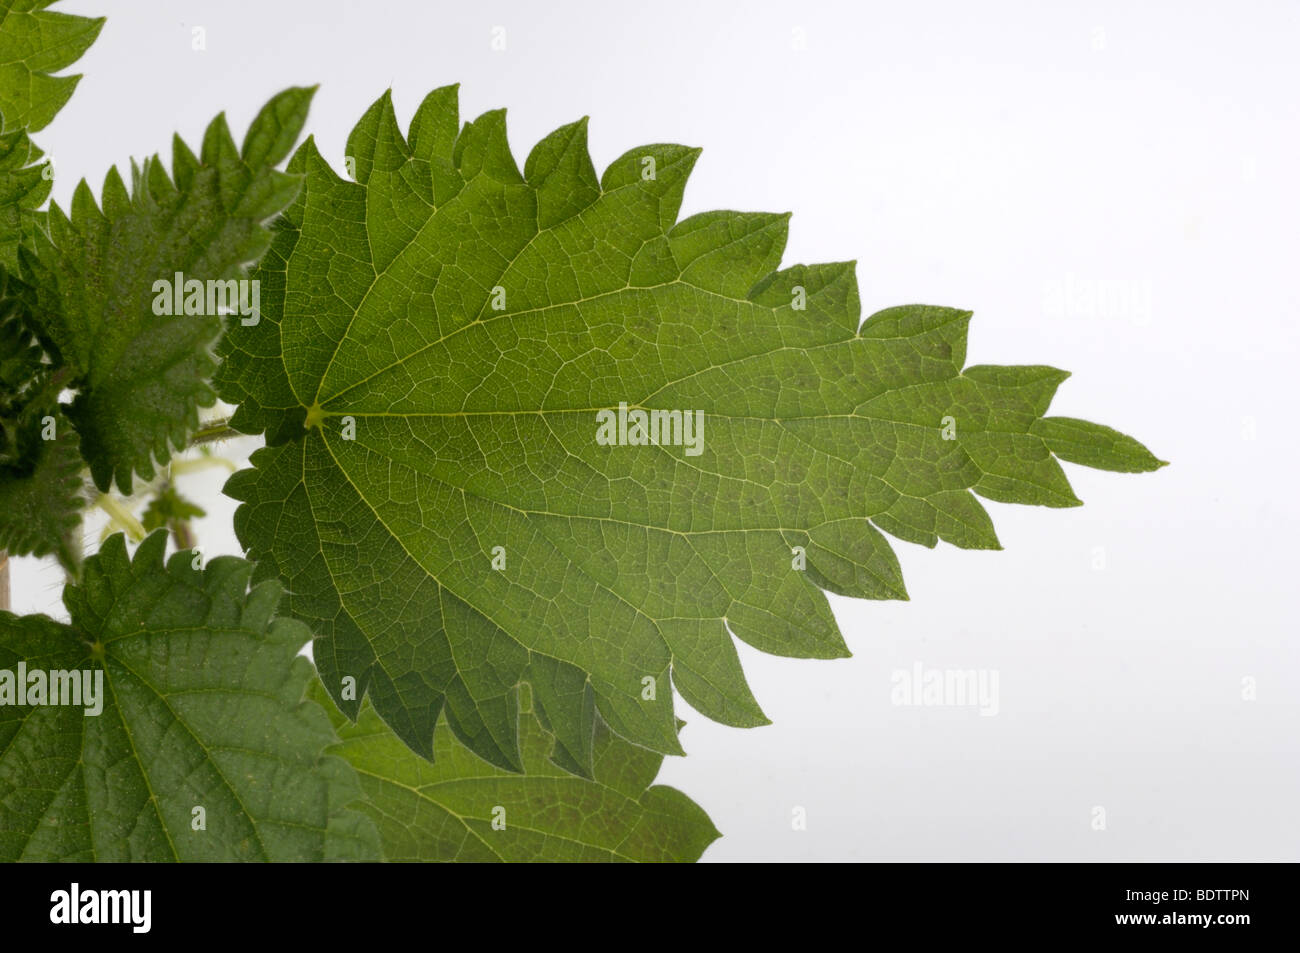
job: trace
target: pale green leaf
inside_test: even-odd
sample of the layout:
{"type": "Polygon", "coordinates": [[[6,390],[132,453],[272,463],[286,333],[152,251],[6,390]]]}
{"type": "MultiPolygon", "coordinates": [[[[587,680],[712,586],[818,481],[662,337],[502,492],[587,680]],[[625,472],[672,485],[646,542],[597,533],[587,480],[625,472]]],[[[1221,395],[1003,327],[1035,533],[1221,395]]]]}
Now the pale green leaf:
{"type": "Polygon", "coordinates": [[[48,10],[54,0],[0,0],[0,115],[5,132],[25,128],[35,132],[45,127],[71,96],[81,77],[51,75],[77,61],[95,40],[104,23],[103,17],[92,19],[48,10]]]}
{"type": "Polygon", "coordinates": [[[869,598],[906,598],[900,567],[884,533],[925,545],[998,548],[991,521],[976,497],[1057,507],[1079,504],[1054,454],[1088,463],[1160,464],[1104,432],[1041,422],[1064,372],[1048,367],[965,367],[968,311],[922,306],[891,308],[862,321],[853,263],[780,267],[789,216],[721,211],[677,220],[684,187],[699,150],[663,144],[630,149],[598,178],[587,152],[585,121],[561,128],[534,147],[521,173],[510,152],[500,110],[460,127],[454,87],[431,93],[403,137],[387,94],[367,112],[347,142],[357,181],[340,178],[308,139],[289,164],[306,182],[261,266],[264,322],[228,335],[217,382],[223,399],[240,405],[233,424],[270,442],[226,487],[241,505],[235,529],[264,574],[285,580],[291,611],[319,634],[314,655],[329,693],[354,717],[360,703],[340,695],[349,675],[408,746],[431,757],[440,717],[469,748],[500,767],[520,770],[517,686],[543,685],[534,700],[575,770],[591,764],[587,741],[596,714],[625,739],[663,753],[679,752],[671,687],[707,717],[742,727],[766,721],[742,675],[733,636],[776,655],[828,658],[849,654],[822,590],[869,598]],[[602,445],[596,415],[625,403],[634,410],[702,413],[702,441],[695,455],[680,430],[658,445],[602,445]]]}
{"type": "Polygon", "coordinates": [[[598,722],[594,728],[591,778],[576,777],[548,759],[554,742],[533,713],[521,712],[520,739],[525,776],[507,772],[480,759],[443,730],[436,735],[433,764],[417,756],[389,729],[366,702],[355,725],[338,713],[317,681],[316,690],[331,715],[342,742],[332,750],[349,762],[358,774],[366,798],[355,806],[373,819],[382,839],[385,858],[390,861],[490,862],[499,861],[588,861],[693,862],[719,834],[703,811],[679,790],[653,783],[663,756],[621,740],[598,722]]]}

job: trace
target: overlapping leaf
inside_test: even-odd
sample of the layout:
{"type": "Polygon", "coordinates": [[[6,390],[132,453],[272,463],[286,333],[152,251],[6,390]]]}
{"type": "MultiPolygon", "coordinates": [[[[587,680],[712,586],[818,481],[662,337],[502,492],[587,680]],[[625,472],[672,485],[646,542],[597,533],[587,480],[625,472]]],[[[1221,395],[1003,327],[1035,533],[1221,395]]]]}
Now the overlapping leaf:
{"type": "Polygon", "coordinates": [[[48,12],[51,0],[0,0],[0,312],[0,487],[0,548],[10,553],[41,555],[56,552],[69,565],[73,558],[63,542],[65,533],[75,526],[81,501],[80,461],[77,436],[57,405],[58,383],[28,331],[17,280],[19,247],[32,248],[45,214],[40,210],[51,189],[50,165],[38,162],[43,154],[30,140],[26,131],[42,129],[69,98],[80,77],[50,75],[77,60],[96,37],[104,21],[48,12]]]}
{"type": "Polygon", "coordinates": [[[119,533],[86,562],[84,583],[64,590],[71,623],[0,612],[0,765],[0,860],[319,860],[374,859],[378,850],[377,833],[369,820],[348,807],[359,795],[357,777],[344,761],[325,753],[336,738],[320,705],[303,698],[312,667],[296,653],[311,635],[298,621],[274,618],[281,587],[269,580],[247,591],[251,565],[226,556],[197,571],[188,552],[177,554],[163,567],[165,532],[148,537],[131,561],[119,533]],[[102,672],[101,712],[89,715],[85,694],[74,704],[55,705],[54,682],[48,675],[38,705],[32,672],[102,672]],[[25,666],[27,705],[17,705],[16,680],[25,666]]]}
{"type": "Polygon", "coordinates": [[[333,749],[357,770],[366,799],[355,806],[373,819],[381,835],[386,860],[403,862],[582,861],[694,862],[719,835],[705,813],[679,790],[653,783],[663,757],[618,738],[599,723],[594,738],[592,779],[577,778],[547,759],[553,743],[524,700],[519,734],[525,777],[489,765],[458,743],[446,729],[436,734],[433,764],[416,756],[365,703],[356,724],[352,724],[328,701],[318,681],[315,687],[343,741],[333,749]]]}
{"type": "Polygon", "coordinates": [[[12,555],[44,556],[53,553],[66,565],[71,566],[77,557],[67,546],[65,535],[75,530],[80,518],[79,510],[83,507],[81,466],[75,431],[55,406],[38,418],[29,407],[13,425],[26,449],[22,463],[0,466],[0,548],[12,555]],[[40,436],[49,433],[53,439],[45,440],[40,436]]]}
{"type": "Polygon", "coordinates": [[[23,320],[19,303],[8,295],[9,281],[0,277],[0,549],[14,555],[44,555],[55,552],[69,566],[74,558],[64,542],[65,535],[76,526],[83,501],[77,435],[58,407],[58,383],[23,320]]]}
{"type": "Polygon", "coordinates": [[[732,635],[772,654],[827,658],[848,654],[822,589],[868,598],[906,598],[898,563],[882,532],[925,545],[998,548],[992,524],[976,497],[1049,506],[1078,505],[1056,458],[1130,472],[1161,465],[1142,445],[1103,426],[1043,416],[1065,373],[1048,367],[964,367],[968,311],[918,306],[888,309],[861,321],[853,263],[780,267],[788,216],[716,211],[676,221],[696,149],[656,144],[627,151],[597,179],[581,121],[556,131],[532,149],[521,175],[509,150],[501,111],[460,127],[454,88],[428,96],[404,138],[386,94],[367,112],[347,143],[355,182],[339,177],[308,140],[289,164],[306,182],[261,266],[264,322],[229,334],[218,379],[222,398],[241,405],[234,424],[271,442],[229,483],[239,536],[264,573],[285,579],[291,611],[318,632],[315,655],[326,689],[353,717],[359,708],[340,688],[352,677],[406,744],[429,756],[440,717],[472,751],[504,769],[520,770],[517,687],[524,681],[557,742],[557,762],[590,775],[597,712],[622,737],[659,752],[679,752],[670,685],[708,717],[743,727],[765,721],[741,674],[732,635]],[[702,411],[701,453],[668,439],[657,445],[602,445],[596,414],[624,403],[633,410],[702,411]]]}
{"type": "Polygon", "coordinates": [[[4,132],[25,129],[37,131],[45,127],[71,96],[81,77],[50,75],[76,62],[95,40],[104,23],[103,18],[92,19],[48,10],[55,0],[0,0],[0,115],[4,132]]]}
{"type": "Polygon", "coordinates": [[[101,211],[84,180],[75,192],[69,217],[54,204],[48,216],[49,234],[37,233],[35,254],[21,251],[23,280],[32,288],[28,304],[34,329],[66,373],[78,396],[65,410],[81,438],[81,450],[101,491],[113,482],[129,493],[134,473],[148,479],[197,426],[197,408],[215,399],[208,381],[214,365],[210,350],[223,325],[210,302],[235,300],[227,285],[221,287],[223,298],[205,294],[200,313],[164,313],[155,282],[230,281],[245,278],[245,266],[259,258],[271,239],[265,225],[297,194],[298,178],[273,169],[288,154],[301,128],[314,89],[293,88],[280,94],[263,107],[238,150],[221,115],[209,126],[197,158],[178,136],[174,141],[171,179],[156,156],[134,168],[130,193],[115,168],[105,179],[101,211]]]}
{"type": "Polygon", "coordinates": [[[18,248],[23,245],[34,249],[34,234],[43,218],[40,207],[48,197],[52,184],[49,164],[36,164],[43,154],[21,129],[10,133],[0,134],[0,266],[12,276],[18,273],[18,248]]]}

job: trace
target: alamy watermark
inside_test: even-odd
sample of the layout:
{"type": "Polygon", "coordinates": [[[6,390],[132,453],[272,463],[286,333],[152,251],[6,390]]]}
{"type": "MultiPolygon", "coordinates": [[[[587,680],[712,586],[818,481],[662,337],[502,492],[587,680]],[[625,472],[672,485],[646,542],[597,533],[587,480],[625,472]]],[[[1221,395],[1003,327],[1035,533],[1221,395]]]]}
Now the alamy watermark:
{"type": "Polygon", "coordinates": [[[602,446],[682,446],[686,456],[699,456],[703,451],[703,411],[629,409],[626,402],[620,402],[617,411],[610,409],[596,411],[596,443],[602,446]]]}
{"type": "Polygon", "coordinates": [[[891,675],[891,702],[897,706],[977,707],[981,716],[996,716],[999,711],[999,671],[995,669],[946,669],[926,668],[918,661],[909,669],[895,669],[891,675]]]}
{"type": "Polygon", "coordinates": [[[1094,318],[1127,320],[1139,325],[1146,325],[1152,317],[1153,298],[1152,281],[1142,279],[1105,279],[1085,278],[1066,273],[1063,278],[1054,278],[1044,282],[1044,309],[1047,315],[1056,318],[1094,318]]]}
{"type": "Polygon", "coordinates": [[[20,661],[16,670],[0,669],[0,706],[83,706],[85,716],[97,716],[101,714],[104,700],[103,669],[84,670],[42,669],[28,670],[25,662],[20,661]]]}
{"type": "Polygon", "coordinates": [[[256,279],[185,279],[183,272],[175,272],[172,280],[161,278],[153,283],[153,313],[159,316],[239,314],[243,325],[254,326],[260,322],[260,281],[256,279]]]}
{"type": "Polygon", "coordinates": [[[82,889],[80,883],[72,882],[68,890],[57,890],[51,893],[50,923],[58,925],[92,924],[97,925],[123,924],[131,926],[133,932],[139,934],[148,933],[151,928],[151,889],[109,890],[82,889]]]}

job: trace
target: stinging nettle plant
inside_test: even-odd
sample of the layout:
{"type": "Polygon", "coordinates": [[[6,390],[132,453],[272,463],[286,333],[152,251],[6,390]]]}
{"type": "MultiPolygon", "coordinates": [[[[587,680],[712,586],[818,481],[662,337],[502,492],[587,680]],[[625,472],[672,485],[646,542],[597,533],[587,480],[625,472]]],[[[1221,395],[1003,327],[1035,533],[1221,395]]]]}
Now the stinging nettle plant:
{"type": "Polygon", "coordinates": [[[743,728],[768,722],[741,673],[734,638],[776,655],[824,658],[848,656],[824,591],[878,600],[908,598],[889,536],[931,547],[1001,548],[980,498],[1057,507],[1079,505],[1057,460],[1130,473],[1164,465],[1135,440],[1101,425],[1046,414],[1065,372],[1042,366],[964,366],[969,312],[925,305],[890,308],[862,320],[852,262],[780,268],[789,216],[717,211],[677,221],[684,188],[700,150],[662,143],[629,150],[598,176],[587,151],[585,119],[547,135],[518,167],[499,110],[461,124],[455,86],[430,92],[403,134],[387,93],[355,125],[341,175],[301,133],[314,89],[287,89],[261,109],[239,147],[219,116],[195,150],[176,137],[169,168],[157,156],[107,176],[99,197],[82,181],[67,211],[48,203],[50,175],[31,139],[69,97],[79,77],[56,76],[92,43],[103,21],[58,14],[47,0],[0,0],[0,273],[0,547],[63,564],[68,622],[0,612],[0,857],[10,860],[695,860],[718,834],[704,812],[677,790],[652,784],[665,754],[682,754],[673,690],[707,718],[743,728]],[[266,445],[226,484],[245,558],[201,559],[188,520],[203,513],[175,481],[194,455],[238,434],[264,435],[266,445]],[[92,499],[123,529],[83,559],[81,522],[92,499]],[[237,408],[228,422],[199,416],[219,398],[237,408]]]}

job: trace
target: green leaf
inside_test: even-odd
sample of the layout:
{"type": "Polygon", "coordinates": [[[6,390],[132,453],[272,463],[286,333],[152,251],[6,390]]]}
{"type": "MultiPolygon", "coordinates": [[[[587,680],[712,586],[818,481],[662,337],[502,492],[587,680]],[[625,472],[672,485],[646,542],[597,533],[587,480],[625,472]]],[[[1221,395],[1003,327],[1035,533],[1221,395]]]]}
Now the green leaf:
{"type": "Polygon", "coordinates": [[[48,11],[54,0],[0,0],[0,115],[4,132],[24,128],[35,132],[45,127],[71,96],[81,77],[50,75],[78,60],[96,38],[104,23],[103,17],[94,19],[48,11]]]}
{"type": "Polygon", "coordinates": [[[42,154],[28,138],[27,131],[41,130],[72,95],[80,76],[56,77],[49,74],[77,60],[97,37],[104,21],[46,11],[52,0],[0,0],[0,266],[16,275],[18,268],[17,249],[21,244],[31,248],[33,235],[45,218],[38,210],[50,193],[53,168],[47,163],[35,164],[42,154]]]}
{"type": "Polygon", "coordinates": [[[235,529],[263,574],[285,580],[291,612],[318,633],[314,657],[333,698],[353,717],[359,702],[340,697],[343,676],[352,676],[400,738],[429,757],[440,716],[469,748],[497,766],[520,770],[516,686],[527,680],[568,761],[583,768],[593,709],[623,738],[662,753],[679,752],[671,686],[705,716],[739,727],[766,722],[744,679],[732,636],[780,656],[831,658],[848,655],[823,590],[868,598],[907,598],[898,562],[882,532],[923,545],[999,548],[990,518],[975,497],[1059,507],[1078,504],[1053,451],[1093,464],[1099,432],[1036,430],[1064,373],[1049,367],[964,367],[969,312],[926,306],[891,308],[861,321],[853,263],[780,267],[789,216],[719,211],[676,220],[696,149],[659,144],[629,150],[598,179],[587,152],[585,121],[558,129],[535,147],[520,173],[509,150],[501,111],[460,127],[454,87],[431,93],[403,137],[386,94],[365,115],[347,142],[357,181],[339,178],[308,139],[289,163],[306,181],[261,266],[264,322],[228,335],[217,385],[224,400],[241,405],[231,423],[270,442],[225,488],[239,502],[235,529]],[[596,414],[626,404],[633,409],[701,413],[703,440],[695,455],[680,429],[659,445],[601,445],[596,414]]]}
{"type": "Polygon", "coordinates": [[[0,135],[0,267],[15,275],[18,269],[18,247],[34,248],[33,237],[35,230],[44,219],[43,213],[38,210],[48,196],[52,186],[49,163],[35,164],[43,153],[27,138],[26,132],[20,131],[0,135]]]}
{"type": "Polygon", "coordinates": [[[281,589],[272,581],[247,589],[252,566],[234,557],[215,558],[203,571],[192,568],[190,553],[178,553],[163,567],[166,535],[160,532],[144,540],[132,561],[119,533],[85,563],[84,582],[64,590],[71,623],[0,612],[0,813],[0,860],[156,861],[175,860],[313,860],[374,859],[379,844],[371,822],[347,806],[359,796],[357,777],[343,761],[325,752],[337,740],[321,707],[304,697],[312,666],[297,654],[310,635],[298,621],[273,618],[281,589]],[[29,691],[36,671],[103,673],[97,715],[82,697],[80,705],[35,704],[15,705],[18,665],[26,668],[29,691]],[[196,829],[197,808],[202,808],[206,829],[196,829]]]}
{"type": "Polygon", "coordinates": [[[49,237],[38,233],[36,254],[21,252],[25,282],[33,288],[30,305],[33,327],[59,363],[66,366],[79,393],[66,411],[81,437],[81,449],[97,486],[106,492],[113,481],[129,494],[134,472],[147,480],[170,458],[171,448],[182,448],[198,424],[198,407],[212,403],[215,395],[207,382],[215,365],[209,350],[223,328],[208,283],[244,279],[246,265],[261,257],[271,238],[265,224],[292,200],[299,186],[297,177],[273,169],[286,155],[303,124],[314,89],[293,88],[281,93],[265,106],[248,131],[242,154],[236,149],[223,115],[209,126],[198,158],[178,137],[174,140],[173,182],[156,156],[134,169],[130,195],[115,168],[105,178],[101,211],[84,180],[75,192],[70,217],[54,204],[49,215],[49,237]],[[155,308],[176,306],[154,286],[174,286],[178,273],[183,283],[201,282],[197,313],[161,314],[155,308]]]}
{"type": "Polygon", "coordinates": [[[4,432],[0,444],[0,464],[9,465],[20,461],[23,455],[17,425],[18,419],[33,402],[53,404],[48,392],[51,387],[49,365],[44,361],[42,351],[26,326],[19,301],[10,295],[11,283],[7,276],[0,275],[0,425],[4,432]]]}
{"type": "Polygon", "coordinates": [[[75,558],[63,537],[77,527],[84,502],[82,495],[81,463],[75,432],[56,407],[45,416],[25,415],[17,424],[21,440],[29,446],[21,465],[0,465],[0,549],[12,555],[43,556],[55,553],[65,566],[71,566],[75,558]],[[34,435],[49,430],[56,438],[47,442],[34,435]]]}
{"type": "Polygon", "coordinates": [[[182,497],[173,485],[169,484],[162,488],[147,506],[141,518],[141,523],[146,531],[167,527],[173,521],[184,521],[205,516],[205,512],[201,507],[182,497]]]}
{"type": "Polygon", "coordinates": [[[58,382],[23,320],[18,300],[8,297],[9,281],[0,277],[0,549],[12,555],[43,556],[55,552],[65,565],[71,566],[75,560],[63,537],[76,527],[83,502],[77,435],[57,405],[58,382]]]}
{"type": "Polygon", "coordinates": [[[595,725],[592,778],[575,777],[547,759],[554,742],[533,713],[521,713],[520,736],[525,778],[485,763],[443,730],[436,737],[434,763],[416,757],[365,703],[355,726],[332,706],[318,681],[313,690],[330,713],[342,742],[332,750],[351,763],[359,777],[366,798],[355,806],[374,820],[382,839],[384,856],[389,861],[589,861],[694,862],[719,835],[704,811],[676,788],[653,784],[663,757],[618,738],[602,724],[595,725]]]}

